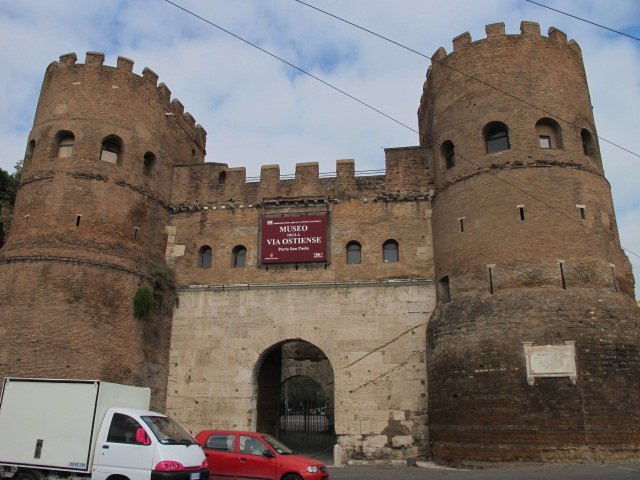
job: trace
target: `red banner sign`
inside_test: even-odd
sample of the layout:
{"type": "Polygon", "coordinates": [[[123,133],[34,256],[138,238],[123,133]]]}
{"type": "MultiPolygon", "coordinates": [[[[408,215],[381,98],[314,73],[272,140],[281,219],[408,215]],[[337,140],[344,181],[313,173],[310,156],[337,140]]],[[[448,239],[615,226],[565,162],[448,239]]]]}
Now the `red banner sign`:
{"type": "Polygon", "coordinates": [[[263,218],[261,228],[261,263],[266,264],[314,262],[327,262],[327,215],[318,215],[316,216],[282,217],[263,218]]]}

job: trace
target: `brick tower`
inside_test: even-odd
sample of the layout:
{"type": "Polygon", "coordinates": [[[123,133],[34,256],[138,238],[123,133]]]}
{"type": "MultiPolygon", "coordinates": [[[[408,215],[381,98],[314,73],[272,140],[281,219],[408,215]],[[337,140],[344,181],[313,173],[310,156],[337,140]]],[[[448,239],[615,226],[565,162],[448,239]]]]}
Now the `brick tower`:
{"type": "Polygon", "coordinates": [[[168,315],[156,315],[144,321],[133,316],[133,298],[140,284],[151,283],[153,268],[165,266],[167,212],[174,164],[203,162],[206,134],[177,100],[170,101],[170,90],[163,84],[157,85],[158,75],[146,68],[141,76],[132,73],[133,61],[120,57],[115,68],[103,65],[104,54],[89,51],[85,64],[76,64],[76,54],[63,55],[47,69],[27,149],[21,183],[17,199],[11,233],[0,254],[0,309],[2,346],[0,350],[0,377],[11,375],[63,378],[93,378],[152,387],[155,406],[162,409],[165,399],[170,326],[168,315]]]}
{"type": "Polygon", "coordinates": [[[434,258],[439,303],[428,327],[429,410],[431,452],[439,458],[496,460],[564,458],[637,453],[640,442],[640,426],[638,310],[633,299],[633,280],[629,262],[620,246],[609,184],[604,176],[581,53],[578,45],[553,27],[542,37],[538,23],[522,22],[520,35],[506,35],[503,23],[486,26],[487,38],[473,42],[468,32],[453,39],[453,52],[448,54],[441,48],[434,54],[419,111],[421,143],[431,151],[435,186],[433,205],[434,258]]]}

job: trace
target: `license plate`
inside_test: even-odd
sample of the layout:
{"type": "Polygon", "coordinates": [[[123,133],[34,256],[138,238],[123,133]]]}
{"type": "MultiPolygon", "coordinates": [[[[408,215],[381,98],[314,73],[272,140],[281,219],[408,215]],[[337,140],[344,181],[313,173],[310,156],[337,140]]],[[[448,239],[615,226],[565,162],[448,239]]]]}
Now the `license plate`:
{"type": "Polygon", "coordinates": [[[193,472],[195,473],[190,473],[190,480],[199,480],[200,478],[200,473],[198,472],[193,472]]]}

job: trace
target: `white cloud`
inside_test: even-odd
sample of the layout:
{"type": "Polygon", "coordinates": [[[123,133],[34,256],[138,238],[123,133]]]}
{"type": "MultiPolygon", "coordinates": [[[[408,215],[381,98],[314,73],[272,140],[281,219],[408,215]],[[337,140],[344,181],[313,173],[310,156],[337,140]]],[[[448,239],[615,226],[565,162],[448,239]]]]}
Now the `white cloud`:
{"type": "MultiPolygon", "coordinates": [[[[355,158],[357,170],[385,168],[382,148],[418,144],[417,135],[219,30],[160,0],[56,1],[24,0],[0,3],[0,88],[3,93],[3,114],[0,118],[0,140],[3,150],[0,167],[9,171],[24,152],[45,68],[60,55],[75,50],[81,63],[87,50],[105,51],[107,64],[114,65],[118,54],[135,60],[134,71],[140,73],[145,66],[153,69],[208,132],[208,161],[222,161],[234,166],[246,166],[248,175],[258,175],[262,164],[279,163],[282,173],[293,173],[296,162],[319,161],[322,171],[334,171],[336,159],[355,158]]],[[[640,109],[640,43],[527,2],[512,0],[467,1],[399,0],[392,2],[373,2],[365,0],[311,0],[307,1],[430,56],[440,45],[450,52],[452,38],[468,30],[474,39],[483,38],[485,24],[505,21],[508,33],[518,33],[520,20],[539,21],[543,34],[553,25],[577,40],[583,51],[599,135],[636,152],[640,152],[637,116],[640,109]]],[[[291,0],[210,0],[174,0],[203,17],[271,51],[417,130],[416,112],[429,60],[408,52],[291,0]]],[[[637,252],[637,223],[640,207],[638,188],[640,158],[601,142],[605,171],[612,187],[623,244],[637,252]]],[[[548,5],[620,30],[640,32],[640,3],[634,0],[617,0],[613,9],[607,1],[544,0],[548,5]]],[[[640,272],[640,260],[630,254],[637,276],[640,272]]]]}

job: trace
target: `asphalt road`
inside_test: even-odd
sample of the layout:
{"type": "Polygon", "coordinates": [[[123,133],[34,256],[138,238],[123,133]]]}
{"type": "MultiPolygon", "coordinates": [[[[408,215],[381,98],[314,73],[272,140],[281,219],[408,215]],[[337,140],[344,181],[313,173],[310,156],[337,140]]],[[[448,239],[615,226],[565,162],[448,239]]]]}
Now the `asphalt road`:
{"type": "Polygon", "coordinates": [[[611,463],[583,464],[574,464],[570,465],[562,464],[528,465],[514,464],[468,469],[454,469],[430,464],[430,468],[402,467],[348,466],[340,468],[329,467],[330,475],[330,480],[640,480],[640,459],[632,461],[611,463]]]}

